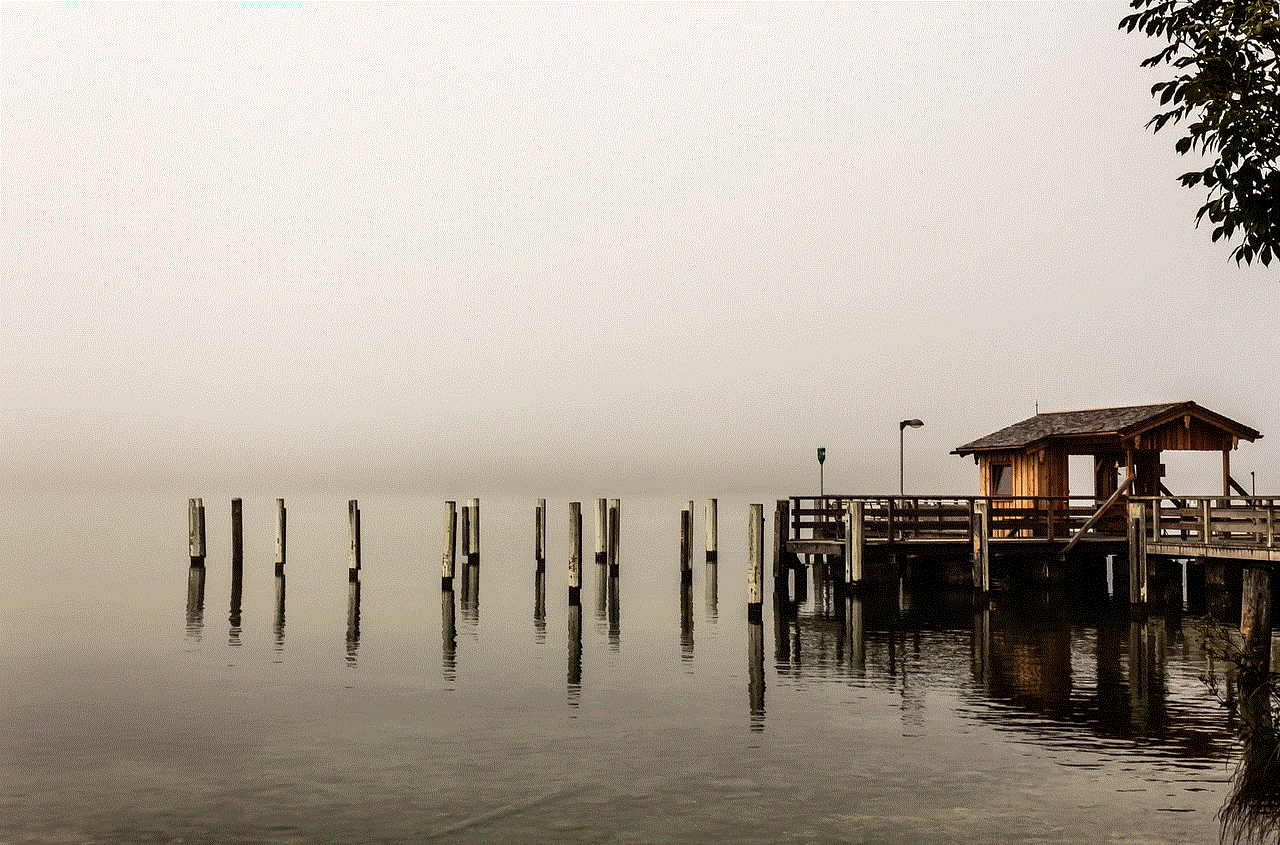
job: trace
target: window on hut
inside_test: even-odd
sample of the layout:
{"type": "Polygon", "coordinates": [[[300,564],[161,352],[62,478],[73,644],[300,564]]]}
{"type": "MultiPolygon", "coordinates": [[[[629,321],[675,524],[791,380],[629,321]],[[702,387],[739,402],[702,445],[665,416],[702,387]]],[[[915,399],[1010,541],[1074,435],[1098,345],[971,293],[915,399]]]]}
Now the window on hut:
{"type": "Polygon", "coordinates": [[[992,478],[991,489],[993,495],[1000,496],[1007,496],[1012,494],[1012,468],[1010,464],[993,464],[991,467],[992,478]]]}

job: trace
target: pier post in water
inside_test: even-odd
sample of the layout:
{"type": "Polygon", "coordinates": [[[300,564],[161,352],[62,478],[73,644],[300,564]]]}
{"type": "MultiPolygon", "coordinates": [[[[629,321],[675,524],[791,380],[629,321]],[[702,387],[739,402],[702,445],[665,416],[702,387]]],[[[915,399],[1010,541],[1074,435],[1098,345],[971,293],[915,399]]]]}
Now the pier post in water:
{"type": "Polygon", "coordinates": [[[620,536],[620,499],[612,499],[609,504],[608,521],[608,529],[609,541],[608,554],[609,574],[613,576],[618,574],[619,568],[620,536]]]}
{"type": "Polygon", "coordinates": [[[284,498],[276,498],[275,527],[275,544],[274,567],[276,576],[283,576],[286,561],[287,547],[287,538],[286,534],[287,524],[287,515],[284,498]]]}
{"type": "Polygon", "coordinates": [[[470,516],[471,512],[468,504],[461,506],[461,536],[460,553],[465,557],[469,554],[470,544],[470,516]]]}
{"type": "Polygon", "coordinates": [[[189,501],[189,554],[191,566],[203,566],[206,554],[205,546],[204,512],[202,499],[192,497],[189,501]]]}
{"type": "Polygon", "coordinates": [[[456,529],[457,525],[456,514],[456,501],[446,501],[444,509],[444,529],[441,577],[442,590],[452,590],[456,564],[456,529]]]}
{"type": "Polygon", "coordinates": [[[748,567],[748,621],[759,623],[762,619],[762,607],[763,557],[764,553],[763,544],[764,521],[762,504],[751,504],[749,516],[748,567]]]}
{"type": "Polygon", "coordinates": [[[710,498],[706,500],[705,513],[706,557],[706,563],[716,563],[718,556],[718,503],[716,498],[710,498]]]}
{"type": "Polygon", "coordinates": [[[1145,529],[1147,512],[1145,503],[1130,501],[1128,505],[1128,553],[1129,595],[1131,608],[1144,609],[1148,601],[1148,580],[1145,529]]]}
{"type": "Polygon", "coordinates": [[[470,523],[470,533],[468,549],[468,565],[479,565],[481,551],[480,542],[481,526],[480,511],[480,500],[473,497],[470,501],[471,518],[470,523]]]}
{"type": "Polygon", "coordinates": [[[1242,648],[1246,662],[1241,677],[1242,688],[1248,684],[1252,695],[1253,688],[1267,680],[1270,672],[1272,631],[1271,610],[1272,597],[1270,567],[1266,564],[1245,566],[1243,571],[1240,631],[1242,638],[1242,648]]]}
{"type": "Polygon", "coordinates": [[[845,584],[851,588],[860,585],[863,579],[864,545],[864,501],[850,500],[847,505],[847,520],[845,534],[844,560],[845,568],[845,584]]]}
{"type": "Polygon", "coordinates": [[[687,584],[692,582],[692,569],[691,565],[692,557],[692,509],[681,510],[680,525],[680,562],[681,584],[687,584]]]}
{"type": "Polygon", "coordinates": [[[243,504],[241,498],[232,498],[231,503],[231,541],[233,566],[243,563],[243,504]]]}
{"type": "Polygon", "coordinates": [[[568,599],[571,605],[579,603],[582,577],[582,519],[580,502],[569,502],[570,553],[569,558],[568,591],[568,599]]]}
{"type": "Polygon", "coordinates": [[[596,564],[607,564],[608,550],[608,503],[606,499],[601,498],[596,500],[595,519],[595,536],[596,540],[595,553],[596,564]]]}
{"type": "Polygon", "coordinates": [[[535,509],[535,570],[542,573],[545,569],[546,521],[546,499],[538,499],[535,509]]]}
{"type": "Polygon", "coordinates": [[[348,504],[349,538],[349,580],[354,582],[358,579],[361,566],[361,549],[360,516],[357,500],[349,500],[348,504]]]}
{"type": "Polygon", "coordinates": [[[981,594],[989,593],[991,588],[990,567],[990,500],[978,500],[973,502],[972,509],[973,579],[975,592],[981,594]]]}

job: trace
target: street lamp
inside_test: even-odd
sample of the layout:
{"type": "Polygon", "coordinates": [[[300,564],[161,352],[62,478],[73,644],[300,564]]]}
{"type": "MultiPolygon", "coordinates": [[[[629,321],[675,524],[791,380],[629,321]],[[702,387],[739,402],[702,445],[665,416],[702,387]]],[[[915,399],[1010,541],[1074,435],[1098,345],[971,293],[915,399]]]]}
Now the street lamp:
{"type": "Polygon", "coordinates": [[[903,433],[906,427],[920,428],[925,424],[920,419],[908,419],[900,422],[900,496],[904,494],[904,466],[903,433]]]}
{"type": "Polygon", "coordinates": [[[825,460],[826,451],[826,447],[817,447],[817,456],[820,467],[820,497],[823,497],[823,464],[825,460]]]}

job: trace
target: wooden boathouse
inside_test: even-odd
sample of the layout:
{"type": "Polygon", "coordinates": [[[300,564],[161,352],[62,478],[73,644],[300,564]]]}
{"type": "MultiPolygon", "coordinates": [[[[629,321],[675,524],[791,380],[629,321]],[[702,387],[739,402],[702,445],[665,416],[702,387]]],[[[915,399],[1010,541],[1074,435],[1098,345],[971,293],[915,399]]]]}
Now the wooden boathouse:
{"type": "Polygon", "coordinates": [[[982,592],[1024,577],[1049,581],[1062,580],[1068,563],[1088,569],[1105,583],[1105,559],[1112,557],[1119,568],[1132,559],[1140,564],[1127,568],[1130,600],[1146,602],[1150,580],[1159,580],[1164,570],[1158,561],[1179,558],[1280,563],[1280,498],[1250,496],[1230,474],[1230,457],[1241,441],[1253,442],[1263,436],[1257,430],[1191,402],[1038,414],[956,448],[951,454],[973,457],[979,473],[979,496],[795,496],[779,502],[775,520],[774,580],[785,579],[790,568],[802,577],[806,563],[825,567],[846,584],[882,580],[934,568],[952,581],[969,580],[982,592]],[[1221,453],[1222,496],[1175,496],[1163,483],[1162,452],[1174,450],[1221,453]],[[1080,455],[1092,457],[1093,488],[1076,496],[1069,488],[1068,458],[1080,455]],[[998,564],[994,582],[992,560],[998,564]]]}

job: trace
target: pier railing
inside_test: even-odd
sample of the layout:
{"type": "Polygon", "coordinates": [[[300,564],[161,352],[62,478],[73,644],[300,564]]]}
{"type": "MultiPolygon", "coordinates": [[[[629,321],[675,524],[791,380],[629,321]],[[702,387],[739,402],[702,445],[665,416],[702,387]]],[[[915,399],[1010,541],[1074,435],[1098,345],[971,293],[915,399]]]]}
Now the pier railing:
{"type": "Polygon", "coordinates": [[[1187,497],[1157,496],[1153,497],[1133,497],[1132,501],[1143,502],[1147,505],[1149,539],[1153,542],[1195,545],[1234,546],[1273,549],[1280,547],[1280,497],[1187,497]]]}
{"type": "MultiPolygon", "coordinates": [[[[797,539],[843,539],[849,502],[857,501],[863,504],[863,535],[866,541],[885,542],[972,541],[974,525],[974,502],[989,502],[991,539],[1069,540],[1097,515],[1101,504],[1093,497],[936,497],[823,495],[791,498],[791,536],[797,539]]],[[[1123,502],[1117,501],[1094,521],[1089,534],[1107,537],[1125,537],[1125,510],[1123,502]]]]}

